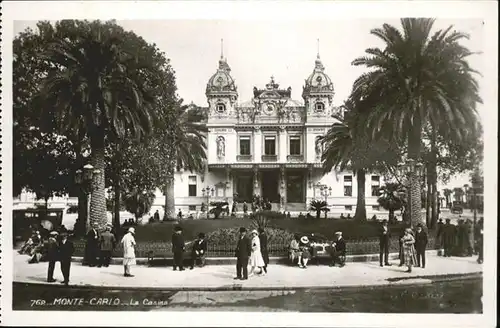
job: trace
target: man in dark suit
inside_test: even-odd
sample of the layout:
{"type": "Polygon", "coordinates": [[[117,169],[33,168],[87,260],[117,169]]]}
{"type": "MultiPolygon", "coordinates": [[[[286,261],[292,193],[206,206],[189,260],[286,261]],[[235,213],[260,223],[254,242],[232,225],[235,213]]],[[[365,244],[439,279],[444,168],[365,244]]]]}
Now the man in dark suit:
{"type": "Polygon", "coordinates": [[[451,219],[446,219],[446,223],[443,227],[443,240],[444,256],[446,257],[450,257],[455,246],[455,239],[456,237],[455,226],[450,223],[451,219]]]}
{"type": "Polygon", "coordinates": [[[158,210],[156,210],[153,216],[154,221],[157,222],[161,219],[160,218],[158,210]]]}
{"type": "Polygon", "coordinates": [[[74,247],[72,242],[68,238],[68,233],[61,233],[61,240],[59,246],[59,254],[61,265],[61,271],[65,281],[61,282],[67,286],[69,283],[70,271],[71,263],[71,259],[74,252],[74,247]]]}
{"type": "Polygon", "coordinates": [[[198,239],[194,242],[192,250],[192,263],[190,269],[192,270],[197,262],[201,264],[199,264],[202,268],[205,264],[205,256],[207,252],[207,241],[205,238],[205,234],[203,233],[199,233],[198,235],[198,239]]]}
{"type": "Polygon", "coordinates": [[[380,249],[379,256],[379,263],[382,268],[384,265],[388,266],[392,266],[389,262],[389,249],[390,233],[388,228],[388,224],[387,220],[383,220],[379,232],[379,245],[380,249]]]}
{"type": "Polygon", "coordinates": [[[263,228],[258,228],[260,244],[260,248],[263,259],[265,264],[263,268],[264,272],[267,273],[267,269],[269,262],[268,243],[268,238],[263,228]]]}
{"type": "Polygon", "coordinates": [[[108,267],[110,263],[111,257],[112,252],[115,247],[116,243],[116,239],[115,237],[111,232],[111,227],[107,226],[105,231],[101,234],[100,241],[100,262],[99,266],[101,266],[108,267]]]}
{"type": "Polygon", "coordinates": [[[234,279],[244,280],[248,280],[248,264],[249,258],[251,254],[251,244],[250,240],[246,235],[246,228],[241,227],[239,231],[240,234],[235,253],[235,255],[237,258],[236,271],[237,269],[237,275],[234,279]]]}
{"type": "Polygon", "coordinates": [[[428,242],[428,238],[427,234],[423,229],[422,225],[418,224],[416,231],[415,238],[415,245],[417,261],[417,267],[420,267],[425,268],[426,260],[425,254],[426,248],[428,242]]]}
{"type": "Polygon", "coordinates": [[[48,266],[47,282],[53,282],[57,281],[53,278],[54,268],[55,270],[55,264],[59,258],[59,245],[57,240],[58,234],[56,231],[52,231],[48,240],[47,245],[47,259],[49,263],[48,266]]]}
{"type": "Polygon", "coordinates": [[[331,267],[335,266],[336,263],[339,263],[341,267],[345,266],[346,244],[342,236],[342,232],[338,231],[335,233],[336,239],[332,244],[331,254],[331,259],[332,261],[330,265],[331,267]]]}
{"type": "Polygon", "coordinates": [[[87,257],[87,262],[90,267],[94,267],[98,264],[100,236],[95,223],[90,230],[88,232],[86,237],[87,257]]]}
{"type": "Polygon", "coordinates": [[[184,238],[182,234],[182,227],[178,226],[174,228],[174,232],[172,236],[172,244],[173,256],[173,270],[176,271],[178,266],[180,271],[184,271],[183,263],[184,261],[184,257],[185,245],[184,238]]]}

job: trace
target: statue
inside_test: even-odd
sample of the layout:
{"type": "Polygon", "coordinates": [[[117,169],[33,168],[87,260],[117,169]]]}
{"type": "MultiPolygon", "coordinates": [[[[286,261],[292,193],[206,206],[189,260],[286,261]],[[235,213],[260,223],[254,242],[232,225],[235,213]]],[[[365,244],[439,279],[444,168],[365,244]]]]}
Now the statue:
{"type": "Polygon", "coordinates": [[[318,158],[320,158],[322,154],[321,147],[321,143],[319,141],[319,137],[316,137],[315,150],[317,159],[318,158]]]}
{"type": "Polygon", "coordinates": [[[225,155],[225,140],[223,136],[219,136],[216,141],[217,143],[217,156],[220,157],[224,157],[225,155]]]}

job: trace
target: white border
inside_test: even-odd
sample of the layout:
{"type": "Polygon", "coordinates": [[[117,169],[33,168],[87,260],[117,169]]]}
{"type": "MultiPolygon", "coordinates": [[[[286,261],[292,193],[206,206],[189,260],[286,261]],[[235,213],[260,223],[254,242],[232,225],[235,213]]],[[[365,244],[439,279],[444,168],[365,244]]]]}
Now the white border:
{"type": "Polygon", "coordinates": [[[57,1],[49,2],[23,2],[2,2],[2,106],[1,118],[2,122],[2,160],[1,193],[2,231],[6,231],[2,237],[2,254],[1,317],[2,324],[15,325],[62,325],[141,326],[158,325],[193,326],[308,326],[382,327],[393,326],[479,327],[494,326],[496,315],[496,246],[497,216],[495,203],[497,186],[497,89],[498,55],[497,51],[498,33],[498,5],[496,1],[373,1],[301,2],[297,1],[233,2],[161,2],[157,1],[123,2],[102,1],[68,2],[57,1]],[[12,70],[11,63],[14,20],[54,20],[66,18],[93,19],[184,19],[287,20],[379,18],[406,17],[469,18],[482,18],[484,22],[484,60],[489,66],[484,72],[483,94],[485,107],[488,111],[487,117],[483,117],[485,138],[485,205],[485,219],[484,308],[483,315],[373,314],[344,313],[340,314],[300,314],[232,312],[228,313],[205,312],[194,315],[188,312],[100,312],[46,312],[42,315],[31,312],[11,311],[12,267],[11,241],[12,171],[12,111],[12,70]]]}

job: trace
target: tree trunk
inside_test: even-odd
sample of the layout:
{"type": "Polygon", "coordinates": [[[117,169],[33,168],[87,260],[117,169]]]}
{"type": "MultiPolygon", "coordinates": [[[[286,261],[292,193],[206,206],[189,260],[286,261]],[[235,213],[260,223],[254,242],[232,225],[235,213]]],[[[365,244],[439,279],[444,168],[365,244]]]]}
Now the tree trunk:
{"type": "Polygon", "coordinates": [[[431,206],[432,200],[431,202],[432,192],[432,187],[430,175],[430,169],[428,166],[427,170],[426,181],[426,186],[427,186],[425,203],[426,209],[426,224],[429,228],[430,225],[431,217],[431,206]]]}
{"type": "Polygon", "coordinates": [[[165,196],[165,207],[164,220],[173,219],[175,218],[175,206],[174,185],[174,178],[172,173],[172,177],[168,177],[166,184],[166,188],[164,192],[165,196]]]}
{"type": "Polygon", "coordinates": [[[396,212],[392,209],[389,209],[389,218],[388,222],[392,224],[393,222],[394,224],[394,212],[396,212]]]}
{"type": "Polygon", "coordinates": [[[86,194],[81,187],[78,191],[78,215],[77,222],[74,227],[75,233],[79,236],[83,235],[86,233],[86,229],[88,216],[87,210],[88,204],[87,205],[88,199],[88,198],[86,194]]]}
{"type": "Polygon", "coordinates": [[[97,225],[98,229],[102,230],[107,223],[106,212],[105,177],[105,157],[104,136],[102,131],[94,131],[96,132],[92,139],[92,148],[91,159],[94,170],[92,177],[92,184],[90,208],[90,223],[97,225]]]}
{"type": "Polygon", "coordinates": [[[362,221],[366,221],[367,219],[365,199],[365,171],[362,169],[356,171],[357,183],[357,200],[356,209],[354,217],[355,220],[362,221]]]}
{"type": "MultiPolygon", "coordinates": [[[[420,224],[424,225],[425,223],[422,219],[422,215],[421,211],[422,207],[421,201],[420,178],[415,170],[411,170],[409,177],[409,196],[410,196],[408,204],[409,205],[411,225],[416,226],[420,224]]],[[[408,135],[408,158],[413,160],[415,164],[417,163],[420,158],[421,122],[419,118],[415,118],[408,135]]]]}
{"type": "Polygon", "coordinates": [[[120,231],[120,224],[121,226],[120,219],[120,210],[121,206],[120,202],[121,198],[121,188],[120,184],[117,180],[115,183],[114,190],[114,204],[113,223],[114,228],[115,226],[115,231],[120,231]]]}

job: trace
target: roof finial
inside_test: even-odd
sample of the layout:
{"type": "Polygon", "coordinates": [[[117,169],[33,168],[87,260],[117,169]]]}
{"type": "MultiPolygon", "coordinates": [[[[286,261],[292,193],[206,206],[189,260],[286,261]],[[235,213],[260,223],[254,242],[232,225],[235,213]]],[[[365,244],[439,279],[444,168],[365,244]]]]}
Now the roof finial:
{"type": "Polygon", "coordinates": [[[223,40],[221,37],[221,59],[223,59],[224,58],[223,53],[223,40]]]}
{"type": "Polygon", "coordinates": [[[317,40],[317,59],[320,59],[319,48],[319,37],[317,40]]]}

